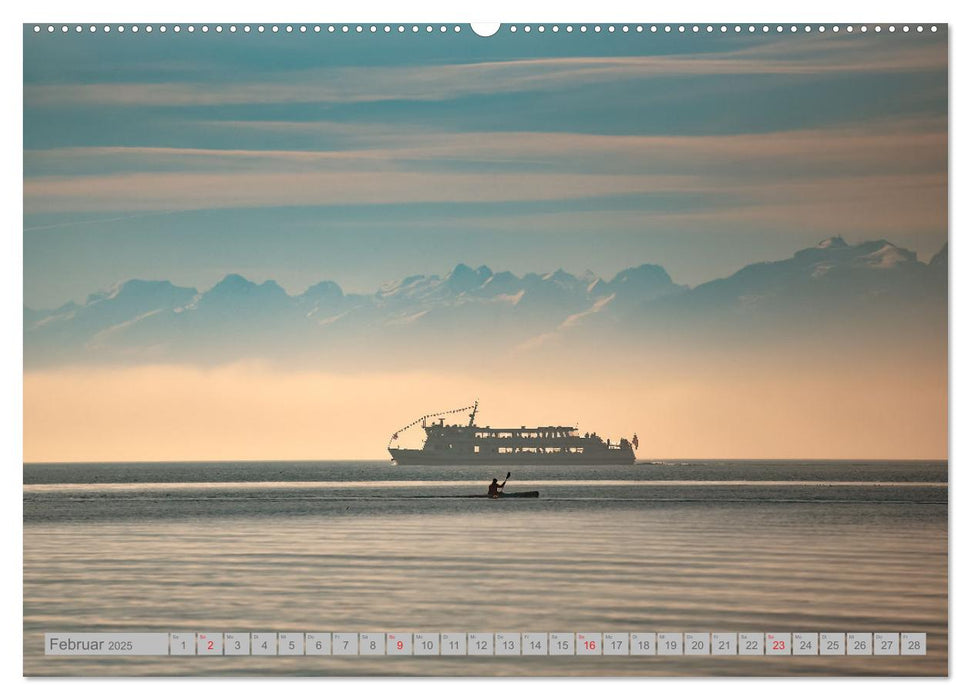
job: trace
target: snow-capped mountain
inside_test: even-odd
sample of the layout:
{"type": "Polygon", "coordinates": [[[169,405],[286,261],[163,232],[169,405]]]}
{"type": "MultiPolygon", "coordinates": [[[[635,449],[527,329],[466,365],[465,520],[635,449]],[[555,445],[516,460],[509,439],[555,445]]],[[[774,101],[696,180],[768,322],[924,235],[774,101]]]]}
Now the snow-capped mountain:
{"type": "Polygon", "coordinates": [[[835,236],[784,260],[747,265],[731,276],[689,288],[675,283],[661,266],[646,264],[629,268],[606,280],[588,271],[578,276],[563,270],[522,275],[459,264],[445,275],[415,275],[384,285],[371,294],[345,294],[337,282],[323,281],[294,296],[272,280],[259,284],[232,273],[205,292],[164,281],[130,280],[102,293],[93,294],[82,304],[71,303],[49,311],[24,309],[25,357],[27,365],[127,361],[182,361],[208,363],[250,358],[357,358],[382,354],[402,359],[451,352],[469,353],[470,347],[492,356],[553,341],[580,346],[663,338],[673,330],[687,329],[694,333],[720,327],[756,328],[763,324],[787,328],[835,319],[855,323],[862,319],[882,319],[909,312],[946,314],[947,248],[925,264],[912,252],[882,240],[852,245],[835,236]]]}
{"type": "MultiPolygon", "coordinates": [[[[858,305],[892,308],[893,304],[921,301],[929,296],[939,299],[947,280],[939,268],[919,261],[915,253],[880,239],[850,246],[840,236],[823,240],[816,247],[800,250],[789,259],[748,265],[729,277],[699,285],[681,299],[671,301],[670,306],[686,311],[746,313],[787,313],[800,310],[818,313],[846,312],[858,305]]],[[[946,249],[937,254],[946,256],[946,249]]]]}

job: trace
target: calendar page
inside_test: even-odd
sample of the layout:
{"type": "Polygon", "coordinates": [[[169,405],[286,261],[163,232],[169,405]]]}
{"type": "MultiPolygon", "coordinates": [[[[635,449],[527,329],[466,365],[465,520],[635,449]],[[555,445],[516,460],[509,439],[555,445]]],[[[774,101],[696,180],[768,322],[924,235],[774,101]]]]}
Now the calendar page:
{"type": "Polygon", "coordinates": [[[28,676],[946,676],[948,672],[948,28],[946,24],[363,24],[359,23],[26,24],[23,28],[23,673],[28,676]]]}

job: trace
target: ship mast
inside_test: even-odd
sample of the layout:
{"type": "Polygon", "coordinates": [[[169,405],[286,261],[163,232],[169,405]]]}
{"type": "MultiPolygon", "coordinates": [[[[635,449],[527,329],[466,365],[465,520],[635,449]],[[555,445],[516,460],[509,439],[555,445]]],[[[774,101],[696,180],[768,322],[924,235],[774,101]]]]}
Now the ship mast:
{"type": "Polygon", "coordinates": [[[401,428],[393,434],[389,440],[388,446],[390,447],[393,442],[399,438],[399,434],[404,432],[420,423],[424,429],[427,419],[451,414],[455,414],[466,410],[473,409],[470,418],[470,427],[474,423],[474,419],[477,412],[477,408],[478,402],[476,401],[474,405],[470,407],[466,407],[458,408],[433,414],[427,414],[401,428]]]}
{"type": "Polygon", "coordinates": [[[474,403],[470,416],[469,427],[473,427],[478,405],[477,399],[474,403]]]}

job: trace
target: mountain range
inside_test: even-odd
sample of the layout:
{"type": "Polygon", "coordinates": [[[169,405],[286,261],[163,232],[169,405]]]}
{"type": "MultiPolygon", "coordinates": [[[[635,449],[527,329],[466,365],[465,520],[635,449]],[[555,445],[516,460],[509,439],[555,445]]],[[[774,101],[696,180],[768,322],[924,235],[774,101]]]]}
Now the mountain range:
{"type": "Polygon", "coordinates": [[[673,333],[703,334],[724,331],[746,334],[763,330],[787,333],[831,323],[858,330],[870,324],[892,329],[904,319],[947,321],[947,245],[926,264],[911,251],[880,240],[851,245],[837,236],[784,260],[747,265],[733,275],[691,287],[675,283],[662,266],[647,264],[631,267],[606,280],[588,271],[578,276],[562,270],[521,275],[458,263],[447,275],[414,275],[383,286],[370,294],[348,294],[334,281],[323,281],[294,296],[273,281],[257,283],[232,273],[204,292],[165,281],[128,280],[107,291],[91,294],[83,304],[70,303],[52,310],[24,309],[25,365],[34,366],[99,363],[188,362],[207,364],[252,358],[345,364],[371,356],[413,361],[464,352],[467,358],[536,352],[543,347],[591,346],[606,342],[663,342],[673,333]]]}

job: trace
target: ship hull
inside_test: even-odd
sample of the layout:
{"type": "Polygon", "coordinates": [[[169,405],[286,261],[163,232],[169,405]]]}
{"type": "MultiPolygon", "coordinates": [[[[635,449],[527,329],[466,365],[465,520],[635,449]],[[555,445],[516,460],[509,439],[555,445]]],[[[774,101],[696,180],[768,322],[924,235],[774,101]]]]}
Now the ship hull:
{"type": "Polygon", "coordinates": [[[389,448],[392,459],[399,466],[517,466],[540,465],[560,466],[571,465],[603,465],[626,466],[633,465],[635,461],[634,452],[627,450],[605,450],[601,452],[577,454],[569,453],[550,454],[534,453],[484,454],[480,456],[476,454],[431,453],[420,449],[409,449],[389,448]]]}

